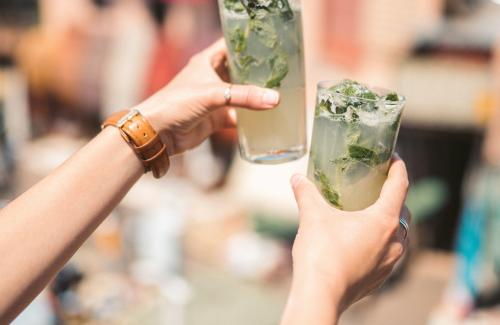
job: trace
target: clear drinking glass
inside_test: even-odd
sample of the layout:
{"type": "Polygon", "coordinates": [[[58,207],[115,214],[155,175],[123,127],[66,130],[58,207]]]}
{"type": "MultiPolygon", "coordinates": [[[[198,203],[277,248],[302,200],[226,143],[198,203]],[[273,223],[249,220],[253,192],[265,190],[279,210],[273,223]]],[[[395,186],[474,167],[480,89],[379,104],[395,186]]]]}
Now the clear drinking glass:
{"type": "Polygon", "coordinates": [[[389,166],[399,131],[401,118],[405,100],[402,96],[377,88],[357,91],[362,85],[352,81],[344,81],[340,84],[330,81],[318,83],[318,90],[313,133],[308,171],[308,176],[316,185],[326,199],[337,208],[348,211],[357,211],[368,207],[378,199],[382,186],[386,179],[389,166]]]}
{"type": "Polygon", "coordinates": [[[303,156],[307,149],[306,130],[305,87],[302,28],[300,0],[219,0],[219,4],[222,26],[229,52],[229,63],[231,82],[239,84],[250,84],[279,90],[281,97],[281,103],[276,109],[264,112],[254,112],[240,109],[237,114],[239,139],[241,156],[251,162],[265,164],[275,164],[294,160],[303,156]]]}

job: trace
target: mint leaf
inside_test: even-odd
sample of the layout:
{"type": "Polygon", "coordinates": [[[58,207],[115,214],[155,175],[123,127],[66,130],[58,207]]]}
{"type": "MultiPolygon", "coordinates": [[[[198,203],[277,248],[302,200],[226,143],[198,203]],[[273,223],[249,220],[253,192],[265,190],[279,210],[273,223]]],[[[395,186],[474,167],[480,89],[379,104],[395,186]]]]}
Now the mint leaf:
{"type": "Polygon", "coordinates": [[[250,30],[257,36],[258,41],[262,43],[265,46],[269,48],[275,48],[278,43],[278,36],[274,27],[270,22],[271,21],[254,19],[249,21],[249,26],[250,30]]]}
{"type": "Polygon", "coordinates": [[[352,97],[356,96],[357,92],[358,92],[356,88],[352,85],[349,85],[342,89],[341,94],[348,97],[352,97]]]}
{"type": "Polygon", "coordinates": [[[276,0],[276,4],[280,11],[281,16],[286,20],[291,20],[294,18],[294,14],[292,9],[288,1],[289,0],[276,0]]]}
{"type": "Polygon", "coordinates": [[[352,159],[363,163],[368,166],[374,167],[383,163],[387,161],[391,158],[391,150],[381,145],[379,145],[377,149],[373,150],[367,148],[359,145],[351,145],[348,147],[349,157],[352,159]]]}
{"type": "Polygon", "coordinates": [[[230,33],[229,38],[231,49],[232,49],[234,53],[241,53],[247,50],[247,38],[244,31],[239,27],[237,27],[231,32],[230,33]]]}
{"type": "Polygon", "coordinates": [[[331,100],[324,98],[326,99],[321,99],[318,105],[318,110],[319,110],[318,114],[322,111],[327,112],[334,115],[337,114],[343,114],[347,112],[348,108],[347,106],[343,105],[335,105],[331,100]]]}
{"type": "Polygon", "coordinates": [[[252,64],[258,64],[258,62],[253,56],[247,55],[242,55],[236,54],[236,56],[234,59],[234,64],[232,68],[232,72],[236,74],[238,77],[238,81],[241,82],[245,82],[245,80],[249,77],[252,64]]]}
{"type": "Polygon", "coordinates": [[[326,99],[324,99],[319,102],[317,112],[319,116],[319,113],[322,111],[327,112],[331,114],[335,114],[334,113],[332,110],[332,106],[333,106],[332,102],[326,99]]]}
{"type": "Polygon", "coordinates": [[[343,114],[347,112],[348,106],[343,105],[341,106],[337,106],[335,112],[336,110],[336,114],[343,114]]]}
{"type": "Polygon", "coordinates": [[[269,59],[269,63],[271,70],[271,74],[264,87],[271,88],[277,88],[281,87],[281,82],[287,75],[289,71],[288,62],[288,57],[286,53],[280,52],[274,56],[269,59]]]}
{"type": "Polygon", "coordinates": [[[245,11],[245,7],[243,5],[240,0],[224,0],[224,5],[227,10],[233,11],[239,13],[241,13],[245,11]]]}
{"type": "Polygon", "coordinates": [[[267,13],[275,13],[280,14],[281,17],[286,20],[290,20],[293,19],[294,15],[293,11],[288,1],[289,0],[239,0],[247,12],[251,19],[259,17],[263,17],[267,13]]]}
{"type": "Polygon", "coordinates": [[[399,101],[399,97],[397,93],[393,92],[385,96],[385,100],[388,101],[392,101],[396,102],[399,101]]]}
{"type": "Polygon", "coordinates": [[[361,136],[361,130],[358,124],[350,123],[349,126],[349,128],[347,132],[347,142],[351,144],[357,144],[361,136]]]}
{"type": "Polygon", "coordinates": [[[363,163],[367,165],[368,166],[375,166],[379,164],[379,158],[377,154],[372,150],[358,145],[349,145],[348,150],[349,157],[355,160],[363,163]]]}
{"type": "Polygon", "coordinates": [[[237,64],[238,62],[239,67],[244,68],[248,68],[250,64],[251,64],[258,61],[252,56],[250,55],[242,55],[238,57],[237,64]]]}
{"type": "Polygon", "coordinates": [[[229,44],[231,49],[233,53],[233,58],[232,73],[238,76],[241,81],[249,77],[250,71],[250,65],[258,61],[252,56],[245,54],[248,46],[248,38],[247,33],[240,28],[241,27],[236,27],[229,35],[229,44]]]}
{"type": "MultiPolygon", "coordinates": [[[[358,144],[360,142],[361,132],[359,129],[349,129],[347,136],[347,142],[351,144],[348,146],[347,153],[341,157],[331,161],[331,163],[335,164],[341,173],[348,173],[356,163],[361,163],[367,167],[375,167],[388,161],[391,157],[391,150],[379,144],[376,149],[373,150],[358,144]]],[[[367,168],[366,172],[368,172],[367,168]]]]}
{"type": "Polygon", "coordinates": [[[342,173],[344,173],[349,170],[349,169],[355,162],[352,158],[346,157],[342,157],[331,161],[331,163],[335,164],[337,168],[339,168],[342,173]]]}
{"type": "Polygon", "coordinates": [[[352,111],[351,114],[351,120],[354,124],[355,123],[359,121],[359,116],[356,112],[352,111]]]}
{"type": "Polygon", "coordinates": [[[340,202],[340,196],[338,192],[333,189],[329,180],[325,173],[317,168],[315,167],[314,174],[315,180],[320,183],[319,184],[320,190],[324,198],[328,201],[333,205],[341,209],[342,209],[342,206],[340,202]]]}
{"type": "Polygon", "coordinates": [[[374,102],[377,101],[381,98],[377,94],[364,85],[352,80],[346,79],[340,83],[330,88],[329,90],[336,93],[346,97],[345,102],[346,106],[352,106],[356,108],[363,106],[366,109],[371,110],[378,109],[378,105],[374,102]],[[374,101],[372,102],[366,102],[368,101],[374,101]]]}
{"type": "Polygon", "coordinates": [[[361,98],[369,100],[377,100],[379,99],[377,95],[374,93],[370,91],[366,91],[368,92],[364,92],[361,96],[361,98]]]}

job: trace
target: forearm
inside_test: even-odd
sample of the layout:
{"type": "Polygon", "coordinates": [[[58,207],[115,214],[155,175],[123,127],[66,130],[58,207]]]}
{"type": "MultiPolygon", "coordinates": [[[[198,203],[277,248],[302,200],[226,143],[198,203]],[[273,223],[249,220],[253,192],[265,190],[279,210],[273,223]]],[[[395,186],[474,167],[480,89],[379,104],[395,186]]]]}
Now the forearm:
{"type": "Polygon", "coordinates": [[[310,279],[303,277],[294,276],[287,304],[284,311],[281,323],[283,325],[307,324],[328,325],[337,324],[340,316],[341,308],[341,292],[340,287],[333,290],[325,286],[318,283],[318,279],[310,279]]]}
{"type": "Polygon", "coordinates": [[[0,323],[7,322],[28,304],[46,285],[54,275],[67,261],[118,203],[131,187],[140,177],[143,171],[141,164],[115,128],[108,127],[69,160],[46,178],[12,202],[0,212],[0,276],[0,323]]]}

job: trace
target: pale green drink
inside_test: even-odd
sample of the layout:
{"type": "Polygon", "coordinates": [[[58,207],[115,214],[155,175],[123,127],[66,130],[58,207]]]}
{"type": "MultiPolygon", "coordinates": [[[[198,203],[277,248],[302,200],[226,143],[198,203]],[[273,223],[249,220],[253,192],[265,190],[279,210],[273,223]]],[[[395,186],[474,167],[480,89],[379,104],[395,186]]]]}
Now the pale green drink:
{"type": "Polygon", "coordinates": [[[323,195],[330,203],[338,208],[348,211],[361,210],[368,207],[378,199],[382,187],[387,177],[387,173],[399,130],[404,101],[404,97],[383,90],[377,91],[366,87],[356,82],[345,80],[341,83],[325,82],[319,84],[318,91],[310,158],[308,170],[308,177],[313,180],[323,195]]]}
{"type": "Polygon", "coordinates": [[[221,19],[225,38],[228,46],[231,81],[238,84],[248,84],[277,89],[281,94],[281,104],[274,110],[264,112],[238,110],[238,128],[241,157],[254,163],[271,164],[280,163],[297,159],[306,153],[306,128],[304,76],[304,67],[301,14],[298,0],[219,0],[221,19]]]}

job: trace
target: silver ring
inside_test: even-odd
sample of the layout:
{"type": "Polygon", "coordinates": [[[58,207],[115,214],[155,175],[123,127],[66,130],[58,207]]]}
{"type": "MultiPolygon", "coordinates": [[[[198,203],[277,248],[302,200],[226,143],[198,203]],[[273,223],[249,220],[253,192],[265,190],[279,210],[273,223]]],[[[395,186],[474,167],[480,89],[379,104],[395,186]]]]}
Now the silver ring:
{"type": "Polygon", "coordinates": [[[225,104],[228,105],[230,104],[232,97],[232,85],[230,85],[225,89],[224,94],[225,104]]]}
{"type": "Polygon", "coordinates": [[[405,232],[404,234],[404,238],[402,239],[406,239],[408,235],[409,231],[409,227],[410,228],[408,223],[406,219],[402,218],[400,218],[399,221],[400,224],[403,228],[405,232]]]}

